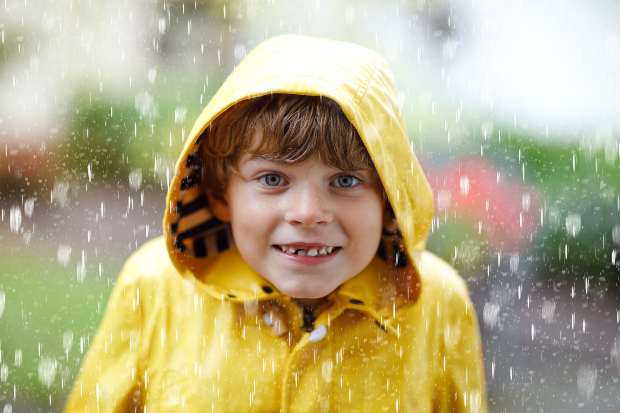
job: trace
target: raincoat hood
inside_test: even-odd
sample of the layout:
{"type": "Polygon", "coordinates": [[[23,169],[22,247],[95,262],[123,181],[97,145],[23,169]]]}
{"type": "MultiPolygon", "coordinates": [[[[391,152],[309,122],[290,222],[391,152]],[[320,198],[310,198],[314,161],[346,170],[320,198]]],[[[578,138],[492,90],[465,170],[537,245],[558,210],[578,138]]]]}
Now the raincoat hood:
{"type": "MultiPolygon", "coordinates": [[[[235,68],[196,121],[177,163],[174,177],[167,196],[167,208],[164,220],[164,231],[167,247],[172,261],[181,274],[191,277],[202,271],[204,259],[235,246],[230,224],[221,222],[213,215],[200,185],[200,166],[196,161],[202,139],[208,139],[203,133],[212,121],[239,101],[276,93],[329,97],[339,104],[347,118],[357,130],[371,157],[382,182],[398,223],[388,234],[384,230],[383,245],[400,262],[399,266],[418,268],[433,215],[433,198],[431,189],[407,139],[393,76],[383,58],[374,51],[352,44],[328,40],[291,35],[284,35],[267,40],[258,45],[235,68]]],[[[223,286],[218,291],[223,294],[256,299],[261,289],[237,283],[234,295],[223,286]]]]}

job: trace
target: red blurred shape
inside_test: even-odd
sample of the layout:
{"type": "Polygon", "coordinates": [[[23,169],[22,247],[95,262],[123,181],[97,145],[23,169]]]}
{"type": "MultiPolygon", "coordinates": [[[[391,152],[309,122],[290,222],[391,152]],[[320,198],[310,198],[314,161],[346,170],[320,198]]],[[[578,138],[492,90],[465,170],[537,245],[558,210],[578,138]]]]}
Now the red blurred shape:
{"type": "Polygon", "coordinates": [[[478,157],[464,157],[453,162],[440,166],[426,167],[425,172],[435,195],[435,217],[439,218],[441,224],[445,217],[456,218],[474,225],[495,249],[507,252],[514,252],[522,250],[529,246],[534,238],[540,217],[540,195],[537,188],[514,179],[503,176],[498,166],[486,159],[478,157]]]}

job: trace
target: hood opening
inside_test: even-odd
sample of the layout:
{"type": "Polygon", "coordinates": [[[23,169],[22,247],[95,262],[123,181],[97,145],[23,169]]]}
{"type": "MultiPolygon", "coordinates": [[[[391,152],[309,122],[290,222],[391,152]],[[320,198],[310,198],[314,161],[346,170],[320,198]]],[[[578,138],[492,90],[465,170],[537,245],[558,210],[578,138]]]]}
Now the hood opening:
{"type": "Polygon", "coordinates": [[[199,157],[202,144],[209,134],[204,132],[212,122],[237,103],[261,96],[280,94],[328,97],[339,105],[344,115],[358,133],[375,166],[384,187],[395,218],[393,226],[384,230],[377,255],[388,263],[388,268],[400,271],[412,285],[419,285],[420,255],[424,249],[433,214],[433,194],[408,140],[393,76],[383,58],[374,51],[352,44],[288,34],[267,40],[255,47],[237,66],[205,108],[194,125],[176,167],[175,174],[168,193],[166,213],[164,219],[164,232],[171,260],[182,275],[191,276],[193,271],[200,270],[204,257],[210,257],[235,246],[230,225],[218,220],[211,211],[203,187],[199,157]]]}

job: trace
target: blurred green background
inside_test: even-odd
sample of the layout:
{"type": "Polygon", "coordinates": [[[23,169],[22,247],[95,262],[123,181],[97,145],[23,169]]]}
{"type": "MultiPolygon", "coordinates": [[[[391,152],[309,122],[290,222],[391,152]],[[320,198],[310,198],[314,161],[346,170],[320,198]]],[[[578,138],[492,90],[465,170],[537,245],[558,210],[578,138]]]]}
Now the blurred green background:
{"type": "Polygon", "coordinates": [[[436,214],[427,247],[455,266],[467,282],[481,323],[492,412],[599,410],[611,412],[620,410],[620,286],[620,160],[617,35],[620,12],[609,3],[546,2],[450,1],[254,1],[12,1],[0,6],[0,210],[0,407],[5,411],[60,411],[102,315],[122,262],[142,243],[160,235],[166,191],[179,150],[199,113],[237,63],[262,40],[280,34],[303,34],[358,43],[382,53],[394,71],[410,140],[434,190],[436,214]]]}

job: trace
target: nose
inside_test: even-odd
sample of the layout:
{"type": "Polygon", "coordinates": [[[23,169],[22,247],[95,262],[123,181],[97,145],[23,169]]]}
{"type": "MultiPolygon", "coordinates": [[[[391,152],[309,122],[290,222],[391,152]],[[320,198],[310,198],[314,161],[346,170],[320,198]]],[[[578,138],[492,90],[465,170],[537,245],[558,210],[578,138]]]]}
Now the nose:
{"type": "Polygon", "coordinates": [[[285,220],[291,224],[306,227],[311,227],[321,224],[330,224],[333,220],[333,215],[327,197],[320,189],[311,184],[306,184],[290,192],[290,197],[287,208],[285,212],[285,220]]]}

